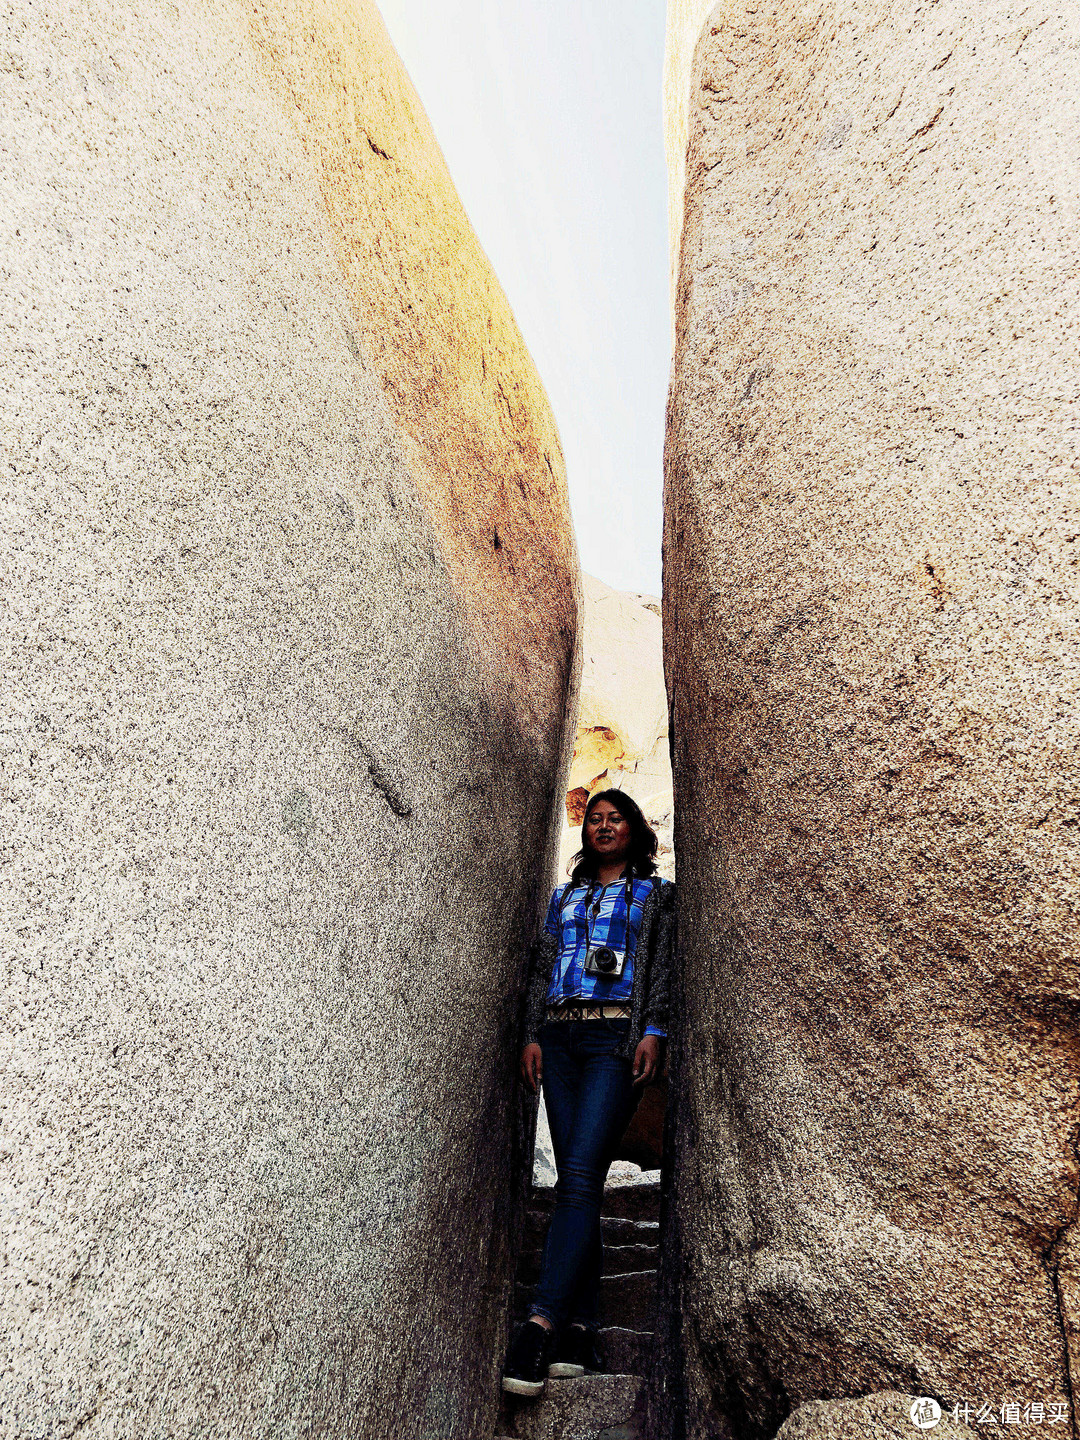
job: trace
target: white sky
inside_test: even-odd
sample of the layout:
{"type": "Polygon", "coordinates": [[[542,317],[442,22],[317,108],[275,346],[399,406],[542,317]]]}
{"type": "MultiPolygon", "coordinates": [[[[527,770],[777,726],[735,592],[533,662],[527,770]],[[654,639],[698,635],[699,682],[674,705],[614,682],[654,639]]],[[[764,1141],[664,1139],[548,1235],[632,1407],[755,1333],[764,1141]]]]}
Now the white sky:
{"type": "Polygon", "coordinates": [[[662,454],[669,348],[666,194],[661,109],[665,0],[439,0],[378,0],[386,25],[425,107],[466,210],[507,295],[551,400],[566,457],[571,502],[583,569],[618,588],[660,593],[662,454]]]}

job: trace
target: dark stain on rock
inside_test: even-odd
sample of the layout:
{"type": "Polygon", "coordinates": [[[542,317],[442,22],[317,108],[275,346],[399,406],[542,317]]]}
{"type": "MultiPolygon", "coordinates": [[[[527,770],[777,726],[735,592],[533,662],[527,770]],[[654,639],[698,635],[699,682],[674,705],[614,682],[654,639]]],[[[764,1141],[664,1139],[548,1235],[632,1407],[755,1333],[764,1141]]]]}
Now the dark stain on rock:
{"type": "Polygon", "coordinates": [[[943,112],[944,107],[942,104],[927,123],[916,130],[911,138],[920,138],[928,133],[937,122],[943,112]]]}
{"type": "Polygon", "coordinates": [[[939,610],[943,608],[947,592],[941,579],[935,570],[934,566],[928,562],[923,562],[923,571],[929,582],[929,591],[935,603],[935,609],[939,610]]]}
{"type": "Polygon", "coordinates": [[[372,152],[385,160],[392,161],[393,157],[381,147],[365,131],[365,138],[372,152]]]}
{"type": "Polygon", "coordinates": [[[347,726],[332,725],[325,727],[345,742],[346,747],[366,762],[367,772],[374,788],[382,795],[391,811],[400,818],[407,818],[413,814],[411,804],[403,795],[399,787],[387,773],[360,736],[347,726]]]}
{"type": "Polygon", "coordinates": [[[845,114],[836,121],[825,133],[814,148],[819,152],[835,152],[843,148],[850,134],[853,124],[853,118],[851,114],[845,114]]]}
{"type": "Polygon", "coordinates": [[[385,773],[374,758],[369,758],[368,773],[373,785],[383,796],[390,810],[400,818],[408,818],[412,813],[412,807],[401,795],[391,779],[385,773]]]}
{"type": "Polygon", "coordinates": [[[281,815],[283,828],[294,835],[302,845],[306,843],[307,837],[314,824],[313,806],[310,797],[304,789],[296,787],[281,799],[281,815]]]}
{"type": "Polygon", "coordinates": [[[333,492],[333,504],[343,517],[343,529],[350,530],[355,528],[355,514],[353,508],[339,492],[333,492]]]}
{"type": "Polygon", "coordinates": [[[773,365],[770,359],[765,359],[752,367],[747,376],[744,388],[737,402],[740,406],[746,404],[753,398],[755,392],[761,385],[773,373],[773,365]]]}
{"type": "Polygon", "coordinates": [[[359,337],[351,327],[346,325],[344,328],[346,343],[353,358],[357,363],[361,363],[362,359],[362,354],[359,337]]]}

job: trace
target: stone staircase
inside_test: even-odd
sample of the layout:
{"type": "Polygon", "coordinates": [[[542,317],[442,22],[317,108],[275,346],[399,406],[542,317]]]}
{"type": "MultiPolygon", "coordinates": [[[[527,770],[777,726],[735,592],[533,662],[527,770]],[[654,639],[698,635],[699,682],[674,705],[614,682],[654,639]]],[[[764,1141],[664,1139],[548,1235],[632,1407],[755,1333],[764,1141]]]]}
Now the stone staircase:
{"type": "MultiPolygon", "coordinates": [[[[496,1440],[644,1440],[646,1381],[653,1346],[656,1308],[660,1188],[658,1171],[610,1179],[606,1187],[602,1227],[605,1250],[604,1275],[601,1284],[601,1316],[604,1323],[598,1342],[608,1373],[547,1381],[543,1395],[534,1400],[502,1393],[496,1440]]],[[[544,1237],[554,1203],[554,1190],[533,1186],[515,1289],[514,1323],[524,1318],[536,1282],[544,1237]]]]}

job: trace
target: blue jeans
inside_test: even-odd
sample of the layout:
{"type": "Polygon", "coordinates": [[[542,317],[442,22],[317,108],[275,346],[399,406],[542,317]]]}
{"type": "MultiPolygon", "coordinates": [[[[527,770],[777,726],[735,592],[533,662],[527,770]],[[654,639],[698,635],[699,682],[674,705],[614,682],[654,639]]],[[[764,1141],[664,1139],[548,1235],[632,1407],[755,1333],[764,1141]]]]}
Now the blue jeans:
{"type": "Polygon", "coordinates": [[[542,1084],[557,1168],[556,1203],[544,1246],[539,1279],[530,1311],[558,1325],[575,1322],[595,1329],[599,1318],[599,1293],[603,1256],[600,1220],[604,1182],[614,1153],[640,1099],[643,1087],[632,1086],[632,1061],[614,1053],[629,1031],[630,1019],[597,1019],[547,1022],[538,1034],[542,1053],[542,1084]]]}

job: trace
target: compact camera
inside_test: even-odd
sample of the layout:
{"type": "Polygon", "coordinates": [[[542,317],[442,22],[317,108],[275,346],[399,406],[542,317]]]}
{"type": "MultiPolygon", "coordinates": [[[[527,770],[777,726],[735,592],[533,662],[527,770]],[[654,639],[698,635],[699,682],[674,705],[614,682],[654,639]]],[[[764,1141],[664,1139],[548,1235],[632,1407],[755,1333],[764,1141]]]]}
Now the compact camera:
{"type": "Polygon", "coordinates": [[[586,956],[584,970],[586,974],[613,981],[622,977],[626,961],[626,953],[617,951],[610,946],[602,945],[588,949],[586,956]]]}

